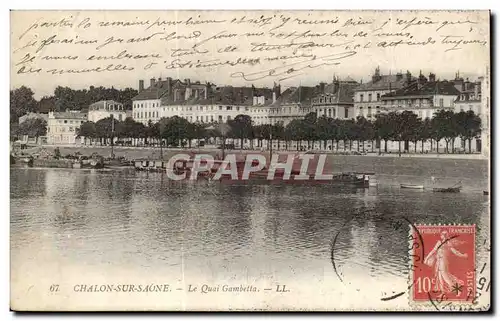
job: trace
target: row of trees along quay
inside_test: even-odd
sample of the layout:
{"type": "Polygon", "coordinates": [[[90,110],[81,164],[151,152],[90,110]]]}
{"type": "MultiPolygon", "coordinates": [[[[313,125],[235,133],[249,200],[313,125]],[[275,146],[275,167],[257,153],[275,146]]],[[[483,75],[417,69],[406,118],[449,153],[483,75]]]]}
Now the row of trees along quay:
{"type": "Polygon", "coordinates": [[[415,154],[419,141],[422,145],[422,153],[424,142],[431,141],[431,150],[434,142],[439,154],[439,142],[444,139],[446,143],[445,153],[454,153],[454,142],[457,138],[468,143],[468,152],[471,153],[471,141],[481,135],[481,119],[471,111],[455,113],[446,109],[436,112],[434,118],[420,119],[415,113],[407,111],[378,114],[373,122],[361,117],[345,120],[328,118],[324,116],[317,117],[316,113],[309,113],[302,119],[293,120],[284,127],[282,123],[274,124],[253,125],[250,115],[239,115],[224,125],[217,123],[192,123],[183,118],[176,116],[161,119],[156,123],[145,125],[130,118],[120,121],[110,117],[94,123],[89,121],[82,124],[77,133],[79,137],[85,137],[85,144],[95,142],[103,145],[109,145],[116,141],[120,144],[135,146],[142,140],[144,144],[165,147],[191,147],[192,141],[212,138],[221,139],[224,145],[227,139],[239,140],[241,149],[245,139],[250,139],[250,148],[265,146],[261,142],[266,141],[272,146],[273,141],[278,141],[278,148],[288,150],[291,142],[306,143],[309,150],[314,142],[320,141],[325,150],[327,143],[331,143],[330,148],[338,151],[341,140],[345,151],[347,146],[352,150],[352,143],[357,140],[359,150],[361,145],[364,153],[364,142],[371,141],[373,150],[373,142],[385,142],[383,150],[387,153],[387,141],[399,142],[399,153],[402,146],[409,146],[408,142],[414,143],[415,154]]]}

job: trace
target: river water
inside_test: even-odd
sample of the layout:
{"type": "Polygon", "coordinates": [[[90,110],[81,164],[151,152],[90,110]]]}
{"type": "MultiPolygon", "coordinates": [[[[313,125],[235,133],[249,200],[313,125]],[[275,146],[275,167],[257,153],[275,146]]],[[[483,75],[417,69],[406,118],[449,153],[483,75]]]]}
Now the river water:
{"type": "MultiPolygon", "coordinates": [[[[11,168],[11,294],[14,307],[45,310],[56,309],[189,309],[306,309],[391,309],[408,307],[408,293],[388,302],[380,298],[406,290],[408,281],[408,225],[404,218],[416,223],[431,224],[477,224],[478,242],[489,238],[489,198],[481,193],[487,181],[479,181],[459,194],[443,194],[430,191],[405,190],[390,184],[399,177],[385,175],[377,188],[353,190],[333,187],[323,184],[315,186],[281,185],[231,185],[206,182],[174,182],[159,174],[119,170],[79,170],[11,168]],[[145,293],[84,293],[74,290],[78,285],[125,284],[147,284],[169,284],[170,292],[157,294],[145,293]],[[225,284],[230,286],[249,285],[258,289],[256,293],[199,293],[204,284],[214,289],[225,284]],[[275,287],[284,285],[289,292],[276,292],[275,287]],[[188,292],[189,285],[199,287],[197,292],[188,292]]],[[[488,254],[480,248],[476,254],[479,260],[488,254]]],[[[475,177],[464,177],[471,183],[475,177]]]]}

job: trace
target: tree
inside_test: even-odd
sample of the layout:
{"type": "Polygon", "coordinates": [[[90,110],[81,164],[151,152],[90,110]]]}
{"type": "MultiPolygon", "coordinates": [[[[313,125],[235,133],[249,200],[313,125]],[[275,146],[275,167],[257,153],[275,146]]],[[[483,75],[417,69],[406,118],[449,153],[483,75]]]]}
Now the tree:
{"type": "MultiPolygon", "coordinates": [[[[404,111],[400,114],[398,114],[398,118],[399,118],[397,122],[399,125],[397,130],[399,134],[398,136],[400,143],[401,141],[405,142],[404,147],[405,152],[408,152],[409,145],[408,143],[409,141],[417,138],[417,132],[419,128],[419,121],[418,117],[415,113],[408,111],[404,111]]],[[[416,146],[415,149],[416,152],[416,146]]]]}
{"type": "Polygon", "coordinates": [[[82,123],[79,129],[78,127],[76,131],[77,133],[77,137],[84,137],[85,139],[84,143],[86,144],[88,137],[91,141],[91,145],[92,143],[92,139],[97,137],[97,133],[95,123],[90,121],[89,121],[82,123]]]}
{"type": "Polygon", "coordinates": [[[47,131],[47,123],[44,119],[38,118],[32,118],[22,122],[19,126],[19,133],[23,135],[28,135],[28,137],[35,137],[36,139],[37,144],[38,142],[38,137],[46,135],[47,131]]]}
{"type": "Polygon", "coordinates": [[[394,137],[394,130],[391,117],[390,114],[378,114],[377,113],[376,118],[374,125],[375,131],[375,135],[379,140],[383,140],[385,144],[384,148],[384,152],[387,153],[388,152],[387,147],[387,141],[394,137]]]}
{"type": "Polygon", "coordinates": [[[374,133],[373,124],[365,118],[361,116],[358,116],[356,120],[356,124],[355,129],[356,135],[355,135],[358,141],[358,152],[359,150],[359,143],[360,141],[363,147],[363,152],[365,152],[364,146],[364,142],[368,140],[370,140],[374,137],[374,133]]]}
{"type": "Polygon", "coordinates": [[[117,136],[118,132],[114,129],[120,126],[120,122],[112,117],[107,117],[96,122],[95,126],[96,130],[96,135],[101,141],[101,145],[103,144],[102,142],[103,138],[106,142],[107,145],[107,140],[110,139],[110,143],[113,144],[113,139],[117,136]]]}
{"type": "Polygon", "coordinates": [[[317,119],[316,124],[316,131],[315,135],[317,139],[323,142],[323,148],[326,149],[327,144],[327,140],[331,138],[331,118],[327,118],[327,117],[323,115],[317,119]]]}
{"type": "Polygon", "coordinates": [[[463,112],[456,114],[456,120],[459,133],[460,137],[465,141],[468,141],[469,153],[472,153],[471,144],[472,139],[478,137],[481,133],[481,120],[479,116],[475,115],[473,111],[469,111],[465,112],[461,111],[463,112]]]}
{"type": "MultiPolygon", "coordinates": [[[[425,118],[421,123],[420,129],[418,132],[419,139],[421,142],[421,146],[422,154],[424,151],[424,142],[430,139],[433,135],[432,131],[433,129],[431,120],[429,118],[425,118]]],[[[432,145],[432,140],[431,143],[432,145]]]]}
{"type": "Polygon", "coordinates": [[[38,104],[34,97],[34,92],[29,88],[24,86],[21,87],[10,91],[10,123],[17,122],[19,118],[29,112],[36,112],[38,104]]]}
{"type": "Polygon", "coordinates": [[[282,122],[280,122],[273,124],[271,127],[272,136],[277,140],[277,145],[278,151],[280,148],[280,141],[285,139],[285,129],[282,122]]]}
{"type": "Polygon", "coordinates": [[[455,123],[455,119],[453,111],[445,110],[440,110],[435,113],[434,117],[432,120],[432,132],[435,139],[437,143],[437,151],[439,154],[439,141],[444,138],[446,142],[446,153],[448,153],[448,146],[450,141],[454,138],[458,136],[456,129],[455,123]]]}
{"type": "Polygon", "coordinates": [[[245,138],[251,138],[253,130],[251,117],[247,115],[239,114],[232,120],[228,121],[228,123],[231,128],[231,136],[240,140],[240,148],[243,149],[243,142],[245,138]]]}

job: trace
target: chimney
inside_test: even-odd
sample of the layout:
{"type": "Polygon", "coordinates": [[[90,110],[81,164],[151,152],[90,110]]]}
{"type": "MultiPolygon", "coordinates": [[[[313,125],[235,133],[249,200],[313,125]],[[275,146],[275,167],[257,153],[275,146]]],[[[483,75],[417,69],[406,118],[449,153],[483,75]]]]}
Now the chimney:
{"type": "Polygon", "coordinates": [[[155,83],[155,78],[151,78],[150,81],[150,87],[154,87],[155,83]]]}
{"type": "Polygon", "coordinates": [[[340,82],[337,80],[336,79],[333,83],[333,94],[337,94],[340,88],[340,82]]]}
{"type": "Polygon", "coordinates": [[[191,84],[191,83],[190,79],[186,79],[187,86],[190,86],[191,84]]]}
{"type": "Polygon", "coordinates": [[[407,84],[410,84],[412,80],[412,76],[410,72],[407,70],[406,75],[406,80],[407,84]]]}
{"type": "Polygon", "coordinates": [[[167,77],[166,80],[166,84],[168,92],[169,91],[171,90],[172,83],[172,79],[171,77],[167,77]]]}
{"type": "Polygon", "coordinates": [[[324,94],[325,92],[325,84],[326,83],[322,82],[320,84],[320,92],[324,94]]]}
{"type": "Polygon", "coordinates": [[[429,76],[429,82],[435,82],[436,80],[436,75],[434,73],[430,73],[429,76]]]}
{"type": "Polygon", "coordinates": [[[139,80],[139,92],[142,92],[144,89],[144,80],[139,80]]]}
{"type": "Polygon", "coordinates": [[[373,76],[372,77],[372,82],[375,82],[381,79],[380,70],[380,69],[378,66],[375,70],[375,72],[373,76]]]}

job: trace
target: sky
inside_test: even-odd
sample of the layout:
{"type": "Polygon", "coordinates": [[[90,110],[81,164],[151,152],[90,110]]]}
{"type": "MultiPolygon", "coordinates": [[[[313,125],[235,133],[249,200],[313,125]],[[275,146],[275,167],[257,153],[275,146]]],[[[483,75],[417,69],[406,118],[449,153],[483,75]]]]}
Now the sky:
{"type": "Polygon", "coordinates": [[[298,11],[246,11],[128,11],[44,11],[12,11],[11,16],[11,89],[24,85],[33,89],[36,98],[52,94],[56,86],[66,86],[76,89],[87,88],[91,85],[120,88],[132,87],[137,89],[139,79],[144,79],[147,88],[150,78],[168,77],[227,85],[272,87],[274,82],[280,83],[282,88],[301,85],[313,86],[322,81],[330,82],[334,76],[367,82],[378,65],[383,74],[409,71],[413,74],[434,72],[439,79],[452,79],[458,70],[463,77],[476,78],[485,74],[489,64],[489,13],[485,11],[455,12],[437,11],[298,11]],[[82,72],[84,70],[106,69],[110,65],[127,70],[82,72]],[[199,62],[205,66],[195,66],[199,62]]]}

